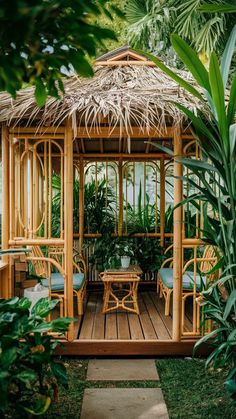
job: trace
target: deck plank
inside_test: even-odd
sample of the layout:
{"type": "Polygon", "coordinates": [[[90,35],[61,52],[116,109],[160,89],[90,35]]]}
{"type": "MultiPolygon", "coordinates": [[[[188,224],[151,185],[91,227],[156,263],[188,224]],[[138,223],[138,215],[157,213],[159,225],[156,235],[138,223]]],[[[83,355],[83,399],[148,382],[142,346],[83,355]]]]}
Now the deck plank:
{"type": "Polygon", "coordinates": [[[172,320],[171,316],[165,316],[164,311],[164,298],[162,299],[160,299],[156,292],[150,292],[149,294],[151,299],[153,302],[157,310],[167,329],[167,330],[171,337],[172,335],[172,320]]]}
{"type": "Polygon", "coordinates": [[[93,328],[94,322],[95,313],[97,300],[97,296],[95,293],[91,293],[91,295],[89,295],[82,324],[81,330],[79,336],[80,339],[92,339],[93,328]]]}
{"type": "Polygon", "coordinates": [[[140,322],[139,316],[136,314],[131,313],[128,315],[128,319],[130,331],[130,335],[132,340],[144,340],[144,337],[142,329],[140,322]]]}
{"type": "Polygon", "coordinates": [[[99,294],[98,297],[96,307],[94,320],[94,324],[92,336],[92,339],[104,339],[105,337],[105,316],[102,312],[103,301],[102,300],[102,295],[99,294]]]}
{"type": "Polygon", "coordinates": [[[166,339],[170,339],[171,337],[162,319],[149,295],[147,293],[143,293],[143,299],[145,304],[154,328],[157,335],[158,339],[164,340],[166,339]]]}
{"type": "Polygon", "coordinates": [[[154,328],[151,320],[147,311],[146,306],[143,300],[143,295],[144,294],[140,293],[139,298],[139,304],[140,314],[139,316],[143,332],[145,340],[146,339],[157,339],[157,335],[154,328]]]}
{"type": "Polygon", "coordinates": [[[117,315],[116,311],[113,311],[113,312],[106,314],[105,325],[105,339],[111,340],[116,339],[118,338],[117,327],[117,315]]]}
{"type": "MultiPolygon", "coordinates": [[[[172,306],[170,312],[170,316],[165,316],[164,311],[164,300],[159,298],[155,291],[144,291],[139,293],[139,297],[140,315],[123,311],[107,313],[106,315],[102,314],[102,292],[95,292],[89,293],[85,308],[84,315],[79,317],[75,325],[75,331],[74,336],[78,335],[79,340],[103,341],[101,340],[119,340],[123,341],[140,340],[166,340],[171,339],[172,333],[172,306]]],[[[184,331],[191,331],[192,323],[190,308],[189,306],[186,311],[185,324],[184,331]]]]}
{"type": "Polygon", "coordinates": [[[118,335],[118,339],[125,340],[131,339],[130,332],[129,328],[128,317],[127,313],[123,312],[118,312],[117,315],[117,325],[118,335]]]}

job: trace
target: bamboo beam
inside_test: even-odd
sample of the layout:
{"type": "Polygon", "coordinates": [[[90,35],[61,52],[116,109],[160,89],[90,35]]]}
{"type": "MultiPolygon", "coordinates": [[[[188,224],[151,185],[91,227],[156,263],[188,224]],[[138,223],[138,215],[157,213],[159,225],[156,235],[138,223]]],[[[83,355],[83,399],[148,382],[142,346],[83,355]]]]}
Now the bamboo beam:
{"type": "Polygon", "coordinates": [[[144,130],[137,126],[131,127],[130,132],[126,133],[125,129],[121,130],[119,126],[114,128],[110,127],[105,127],[79,127],[77,130],[77,138],[119,138],[123,137],[138,138],[142,138],[147,139],[151,137],[154,138],[169,138],[173,136],[173,127],[167,127],[164,129],[157,130],[152,128],[148,130],[144,130]]]}
{"type": "Polygon", "coordinates": [[[165,235],[165,173],[164,158],[161,158],[160,161],[160,237],[161,237],[160,241],[160,245],[163,247],[164,247],[165,235]]]}
{"type": "MultiPolygon", "coordinates": [[[[150,160],[152,159],[157,160],[163,157],[167,160],[171,160],[172,158],[171,156],[166,154],[160,153],[152,153],[148,154],[144,153],[136,153],[132,152],[132,154],[126,153],[118,153],[120,152],[114,153],[96,153],[92,152],[94,153],[87,153],[83,154],[84,159],[96,159],[100,160],[103,159],[108,159],[115,160],[113,159],[119,160],[120,157],[124,160],[136,160],[138,159],[143,161],[150,160]]],[[[74,153],[74,158],[80,158],[81,154],[74,153]]]]}
{"type": "Polygon", "coordinates": [[[57,247],[64,246],[64,240],[60,239],[43,239],[39,238],[35,239],[30,239],[32,238],[26,239],[28,238],[15,237],[14,239],[10,240],[9,241],[9,245],[12,246],[31,246],[35,245],[42,246],[44,245],[49,246],[53,246],[57,247]]]}
{"type": "Polygon", "coordinates": [[[200,239],[190,238],[186,238],[182,240],[182,245],[185,246],[196,246],[205,244],[205,242],[204,241],[200,239]]]}
{"type": "MultiPolygon", "coordinates": [[[[167,160],[171,160],[172,158],[171,156],[163,153],[151,153],[147,154],[143,153],[138,153],[132,152],[132,154],[126,153],[119,153],[121,152],[113,153],[108,153],[110,152],[103,153],[97,152],[99,153],[93,152],[91,153],[83,153],[83,158],[97,160],[105,159],[112,160],[121,158],[124,160],[133,160],[138,159],[143,161],[154,160],[158,160],[164,157],[166,161],[167,160]]],[[[55,152],[50,155],[54,158],[58,158],[62,155],[59,153],[55,153],[55,152]]],[[[81,153],[73,153],[74,159],[78,159],[81,157],[81,153]]],[[[43,153],[38,153],[38,157],[43,157],[43,153]]]]}
{"type": "Polygon", "coordinates": [[[151,61],[146,61],[128,60],[130,61],[124,60],[109,61],[111,60],[107,61],[99,61],[95,64],[98,66],[137,66],[146,66],[155,67],[155,64],[151,61]]]}
{"type": "MultiPolygon", "coordinates": [[[[143,61],[147,61],[149,60],[145,57],[133,51],[130,50],[126,50],[118,54],[113,57],[111,57],[107,60],[105,61],[108,63],[122,59],[122,58],[126,58],[127,61],[125,62],[129,61],[130,57],[131,57],[136,60],[143,61]]],[[[95,61],[96,65],[99,65],[100,60],[99,59],[95,61]]]]}
{"type": "MultiPolygon", "coordinates": [[[[10,209],[9,198],[9,131],[6,126],[2,126],[2,227],[1,231],[2,237],[2,248],[7,250],[8,246],[9,236],[10,231],[9,230],[9,213],[10,209]]],[[[2,256],[2,262],[8,264],[5,269],[7,270],[5,275],[1,278],[2,284],[2,293],[1,297],[5,298],[9,298],[11,295],[11,285],[9,275],[10,271],[9,262],[9,256],[2,256]]]]}
{"type": "Polygon", "coordinates": [[[65,132],[65,127],[56,127],[52,126],[48,127],[43,126],[41,127],[13,127],[9,129],[9,133],[14,135],[17,137],[18,133],[19,134],[25,133],[38,135],[42,134],[63,134],[61,137],[62,139],[65,132]]]}
{"type": "MultiPolygon", "coordinates": [[[[161,237],[161,233],[156,233],[158,232],[152,233],[135,233],[131,234],[123,232],[122,235],[124,237],[161,237]]],[[[86,233],[82,236],[84,236],[84,238],[97,238],[102,237],[102,234],[100,233],[86,233]]],[[[171,238],[173,237],[173,233],[165,233],[165,238],[171,238]]],[[[73,234],[74,238],[79,238],[80,236],[80,234],[79,233],[75,233],[73,234]]],[[[118,234],[116,233],[112,233],[111,236],[113,237],[117,237],[118,234]]]]}
{"type": "MultiPolygon", "coordinates": [[[[55,138],[64,139],[65,127],[52,127],[15,127],[9,129],[9,134],[13,134],[17,138],[22,135],[26,138],[28,134],[33,134],[30,138],[47,136],[51,138],[55,138]]],[[[78,127],[77,135],[78,137],[89,138],[93,136],[91,134],[97,135],[96,139],[102,137],[101,133],[110,133],[110,135],[105,135],[105,137],[120,138],[121,133],[120,131],[120,127],[115,127],[114,129],[107,127],[78,127]]],[[[166,138],[172,137],[174,128],[172,127],[166,127],[166,129],[161,130],[151,129],[145,133],[138,127],[131,127],[129,135],[131,138],[136,136],[142,138],[150,137],[159,138],[163,137],[166,138]]],[[[194,139],[194,137],[191,133],[189,129],[188,129],[183,132],[182,137],[184,139],[194,139]]],[[[124,129],[122,135],[125,135],[125,131],[124,129]]]]}
{"type": "MultiPolygon", "coordinates": [[[[65,258],[65,307],[66,315],[70,317],[74,317],[73,302],[73,136],[71,120],[69,118],[66,122],[65,132],[64,149],[64,195],[65,199],[64,212],[64,220],[65,258]]],[[[73,323],[69,326],[68,336],[68,340],[72,341],[74,337],[74,328],[73,323]]]]}
{"type": "Polygon", "coordinates": [[[46,139],[61,140],[62,142],[64,135],[65,134],[39,134],[32,132],[32,134],[22,132],[22,133],[15,135],[17,134],[14,134],[14,138],[18,139],[16,140],[23,139],[29,139],[32,141],[37,141],[43,139],[45,140],[46,139]]]}
{"type": "MultiPolygon", "coordinates": [[[[173,270],[173,335],[173,340],[177,341],[181,340],[181,320],[182,288],[182,208],[181,206],[174,210],[174,226],[173,255],[174,259],[173,270]]],[[[178,177],[182,176],[183,170],[182,165],[177,160],[182,154],[182,140],[180,130],[179,128],[175,128],[174,133],[174,178],[174,207],[182,201],[182,182],[178,177]]]]}
{"type": "Polygon", "coordinates": [[[79,197],[79,207],[80,205],[79,212],[79,250],[80,254],[82,254],[83,248],[84,227],[84,162],[82,158],[80,160],[80,164],[79,169],[80,169],[79,197]]]}

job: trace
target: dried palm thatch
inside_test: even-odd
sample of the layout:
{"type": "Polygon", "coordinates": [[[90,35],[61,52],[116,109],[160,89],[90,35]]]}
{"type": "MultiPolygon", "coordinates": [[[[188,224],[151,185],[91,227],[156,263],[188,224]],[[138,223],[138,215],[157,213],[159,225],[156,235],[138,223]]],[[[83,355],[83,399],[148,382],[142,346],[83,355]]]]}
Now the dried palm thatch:
{"type": "MultiPolygon", "coordinates": [[[[98,128],[105,118],[109,125],[111,133],[114,127],[119,126],[129,134],[132,130],[132,126],[137,126],[148,131],[151,128],[162,129],[168,125],[180,125],[183,120],[183,115],[175,106],[173,102],[176,101],[195,111],[198,105],[198,100],[181,88],[172,80],[157,68],[146,65],[134,65],[114,66],[100,66],[98,60],[93,78],[86,79],[73,75],[65,80],[65,96],[59,100],[49,97],[44,108],[37,108],[34,97],[34,89],[30,87],[20,91],[15,101],[6,93],[0,94],[0,122],[5,122],[11,125],[16,125],[20,122],[28,126],[33,124],[40,126],[60,126],[67,117],[72,117],[73,127],[79,126],[92,127],[98,128]]],[[[193,84],[189,73],[180,70],[179,75],[193,84]]]]}

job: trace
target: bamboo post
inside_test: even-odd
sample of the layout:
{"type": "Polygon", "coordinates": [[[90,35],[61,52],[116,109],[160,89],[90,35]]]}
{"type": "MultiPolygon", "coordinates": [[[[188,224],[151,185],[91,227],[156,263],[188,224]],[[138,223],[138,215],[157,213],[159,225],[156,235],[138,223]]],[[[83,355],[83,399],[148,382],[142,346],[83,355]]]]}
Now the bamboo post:
{"type": "Polygon", "coordinates": [[[164,247],[165,231],[165,171],[164,158],[161,158],[160,161],[160,236],[161,234],[160,244],[163,248],[164,247]]]}
{"type": "Polygon", "coordinates": [[[27,226],[25,221],[26,219],[27,214],[27,210],[25,200],[25,192],[26,194],[25,187],[25,164],[24,159],[22,162],[22,154],[25,149],[25,140],[23,140],[23,144],[19,147],[19,151],[20,171],[20,188],[19,190],[21,191],[19,195],[19,212],[18,217],[20,222],[20,218],[22,222],[23,223],[20,223],[20,228],[22,236],[27,237],[27,226]]]}
{"type": "Polygon", "coordinates": [[[80,170],[80,175],[79,180],[80,178],[79,191],[79,207],[80,205],[79,212],[79,250],[80,254],[82,254],[83,248],[84,227],[84,162],[82,157],[80,160],[79,172],[80,170]]]}
{"type": "MultiPolygon", "coordinates": [[[[2,126],[2,248],[4,249],[8,248],[9,236],[9,212],[10,208],[9,201],[9,130],[7,126],[2,126]]],[[[10,282],[9,274],[10,272],[10,267],[8,266],[6,275],[2,276],[1,280],[2,281],[2,293],[1,298],[9,298],[11,295],[11,289],[12,285],[10,282]]],[[[9,256],[2,256],[2,262],[9,263],[9,256]]]]}
{"type": "Polygon", "coordinates": [[[48,238],[48,206],[49,208],[48,201],[48,175],[49,177],[48,170],[48,161],[47,154],[48,146],[48,142],[45,141],[44,146],[44,168],[45,174],[44,189],[44,193],[45,211],[45,222],[44,237],[47,238],[48,238]]]}
{"type": "Polygon", "coordinates": [[[51,238],[52,236],[52,230],[51,232],[52,226],[52,148],[51,141],[49,138],[48,145],[48,174],[49,178],[48,185],[48,238],[51,238]]]}
{"type": "MultiPolygon", "coordinates": [[[[181,337],[181,316],[182,294],[182,208],[181,206],[174,210],[174,233],[173,246],[174,250],[173,255],[174,259],[173,270],[173,340],[180,341],[181,337]]],[[[181,156],[182,152],[182,139],[180,129],[176,128],[174,131],[173,139],[174,143],[174,207],[181,202],[183,193],[182,188],[182,181],[177,177],[182,176],[183,168],[181,163],[177,162],[177,159],[181,156]]]]}
{"type": "MultiPolygon", "coordinates": [[[[74,313],[73,306],[73,137],[71,121],[69,118],[66,122],[65,130],[64,151],[64,198],[65,196],[64,205],[64,229],[65,237],[64,235],[65,244],[64,248],[65,252],[65,311],[67,316],[73,317],[74,313]]],[[[74,328],[73,323],[70,326],[68,333],[68,340],[72,342],[74,335],[74,328]]]]}
{"type": "Polygon", "coordinates": [[[10,225],[9,238],[12,239],[15,237],[15,186],[15,157],[13,141],[12,135],[10,135],[9,138],[9,147],[10,145],[9,154],[10,175],[10,206],[11,210],[10,219],[10,225]]]}
{"type": "Polygon", "coordinates": [[[118,172],[119,190],[119,211],[118,230],[118,235],[121,236],[122,236],[123,230],[123,164],[122,159],[120,159],[118,165],[118,172]]]}
{"type": "Polygon", "coordinates": [[[60,168],[61,184],[61,194],[60,211],[60,238],[64,238],[64,222],[63,218],[64,210],[63,211],[64,203],[64,184],[63,179],[64,165],[63,154],[61,154],[60,168]]]}

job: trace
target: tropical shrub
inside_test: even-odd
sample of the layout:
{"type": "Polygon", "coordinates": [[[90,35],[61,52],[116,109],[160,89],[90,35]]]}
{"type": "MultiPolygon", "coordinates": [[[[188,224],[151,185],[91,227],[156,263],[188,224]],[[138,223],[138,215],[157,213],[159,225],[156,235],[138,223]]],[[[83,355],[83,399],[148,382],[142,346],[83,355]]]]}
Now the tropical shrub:
{"type": "Polygon", "coordinates": [[[153,273],[158,272],[164,259],[163,251],[160,245],[160,239],[151,237],[139,237],[135,239],[135,256],[141,268],[144,273],[153,273]]]}
{"type": "Polygon", "coordinates": [[[228,41],[220,64],[214,51],[210,56],[209,71],[205,68],[195,52],[177,35],[172,35],[172,45],[179,57],[184,63],[198,84],[198,89],[179,77],[150,54],[145,54],[150,58],[169,76],[199,99],[199,109],[197,115],[177,102],[176,105],[191,121],[193,133],[199,145],[202,155],[201,160],[186,158],[179,159],[201,182],[196,182],[191,178],[183,177],[183,181],[190,182],[197,192],[189,196],[184,202],[196,203],[202,200],[204,208],[204,222],[203,237],[206,242],[216,246],[219,250],[219,261],[215,269],[221,268],[221,274],[220,279],[210,286],[207,290],[202,292],[204,314],[206,320],[210,319],[213,323],[213,332],[205,336],[197,343],[196,347],[207,341],[212,344],[214,349],[206,362],[206,366],[228,366],[231,370],[228,381],[228,386],[236,401],[236,261],[236,125],[235,121],[236,105],[236,74],[231,83],[229,79],[230,65],[235,50],[236,38],[236,26],[235,26],[228,41]]]}
{"type": "Polygon", "coordinates": [[[230,0],[231,7],[224,7],[221,0],[181,0],[130,0],[126,3],[125,12],[129,25],[127,32],[127,36],[129,43],[132,47],[143,49],[161,57],[173,66],[181,65],[180,60],[176,60],[176,56],[170,42],[170,36],[174,31],[190,44],[200,55],[202,60],[207,59],[209,55],[212,51],[222,52],[226,44],[229,35],[235,23],[235,18],[231,13],[235,8],[235,0],[230,0]],[[225,9],[225,15],[217,12],[225,9]]]}
{"type": "MultiPolygon", "coordinates": [[[[91,182],[85,183],[84,190],[84,231],[92,233],[102,233],[113,232],[115,228],[115,221],[116,217],[115,208],[115,198],[111,187],[107,187],[105,179],[96,183],[95,180],[91,180],[91,182]]],[[[52,202],[52,237],[60,237],[60,216],[61,194],[61,179],[59,175],[54,174],[52,180],[52,185],[55,193],[52,202]]],[[[73,186],[73,223],[74,233],[79,233],[79,213],[80,209],[79,194],[79,180],[75,178],[73,186]]]]}
{"type": "Polygon", "coordinates": [[[26,417],[34,415],[41,415],[47,411],[52,401],[57,400],[58,390],[58,382],[67,387],[67,375],[65,367],[62,363],[53,356],[58,343],[52,335],[45,333],[50,332],[56,332],[63,335],[67,330],[69,325],[73,319],[69,318],[59,318],[52,321],[45,320],[58,302],[58,300],[49,301],[47,298],[43,298],[36,303],[30,312],[31,301],[26,298],[19,299],[15,297],[7,300],[0,299],[0,414],[7,415],[9,411],[21,415],[20,417],[26,417]]]}
{"type": "MultiPolygon", "coordinates": [[[[151,232],[155,231],[155,222],[157,216],[159,219],[159,212],[156,207],[156,204],[150,204],[150,197],[148,193],[145,193],[145,204],[143,204],[143,198],[142,185],[140,181],[137,204],[137,207],[134,207],[128,203],[126,203],[127,209],[128,221],[127,226],[129,234],[136,233],[151,232]]],[[[123,209],[126,210],[126,207],[123,209]]]]}

